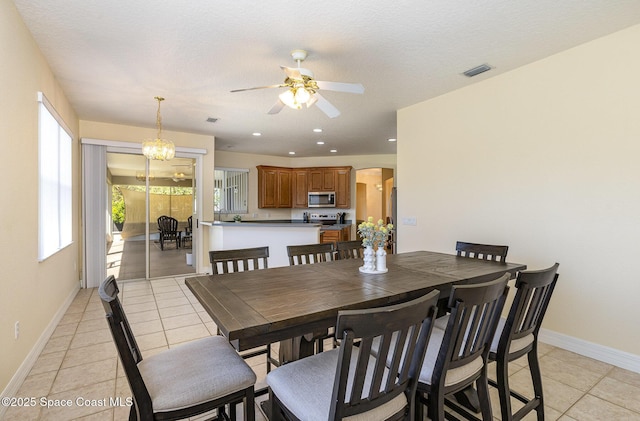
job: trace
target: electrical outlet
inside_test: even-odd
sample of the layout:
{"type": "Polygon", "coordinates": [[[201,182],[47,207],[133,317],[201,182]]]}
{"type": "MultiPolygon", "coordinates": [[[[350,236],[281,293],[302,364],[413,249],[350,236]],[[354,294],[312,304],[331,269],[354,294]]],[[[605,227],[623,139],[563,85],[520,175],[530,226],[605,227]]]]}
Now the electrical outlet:
{"type": "Polygon", "coordinates": [[[407,225],[416,226],[417,224],[417,218],[415,217],[403,217],[402,220],[403,225],[407,225]]]}
{"type": "Polygon", "coordinates": [[[17,321],[15,322],[14,331],[15,339],[17,340],[19,338],[20,330],[19,321],[17,321]]]}
{"type": "Polygon", "coordinates": [[[257,218],[258,217],[258,213],[253,213],[253,218],[257,218]]]}

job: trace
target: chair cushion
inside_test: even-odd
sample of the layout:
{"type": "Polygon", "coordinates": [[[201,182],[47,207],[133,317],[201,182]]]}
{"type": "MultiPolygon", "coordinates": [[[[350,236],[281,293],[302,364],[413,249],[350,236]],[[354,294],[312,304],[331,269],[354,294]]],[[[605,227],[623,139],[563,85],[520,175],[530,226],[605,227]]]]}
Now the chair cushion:
{"type": "MultiPolygon", "coordinates": [[[[267,383],[272,391],[287,409],[300,419],[312,421],[325,421],[329,418],[329,414],[339,354],[339,348],[331,350],[283,365],[270,372],[267,376],[267,383]]],[[[383,420],[400,411],[408,404],[405,394],[401,393],[400,395],[383,405],[364,413],[345,418],[345,420],[356,421],[383,420]]],[[[353,351],[347,387],[347,392],[351,388],[357,357],[357,348],[353,348],[353,351]]],[[[371,382],[372,373],[370,369],[367,373],[367,379],[364,390],[367,390],[366,384],[371,382]]],[[[385,380],[381,383],[384,387],[385,380]]]]}
{"type": "Polygon", "coordinates": [[[164,412],[176,410],[200,404],[248,388],[256,383],[256,375],[224,337],[214,336],[198,340],[184,344],[144,359],[137,365],[152,400],[154,412],[164,412]]]}
{"type": "MultiPolygon", "coordinates": [[[[425,358],[421,370],[419,380],[422,383],[430,385],[432,382],[433,371],[443,339],[444,334],[444,330],[438,329],[433,329],[429,341],[425,358]]],[[[466,379],[479,372],[483,366],[483,360],[480,355],[466,365],[448,370],[446,374],[444,386],[448,386],[456,384],[466,379]]]]}
{"type": "MultiPolygon", "coordinates": [[[[525,348],[535,340],[533,333],[520,338],[511,341],[509,348],[509,353],[514,353],[519,351],[525,348]]],[[[495,334],[493,338],[490,351],[493,353],[497,353],[498,346],[506,320],[505,318],[501,318],[498,323],[495,334]]]]}

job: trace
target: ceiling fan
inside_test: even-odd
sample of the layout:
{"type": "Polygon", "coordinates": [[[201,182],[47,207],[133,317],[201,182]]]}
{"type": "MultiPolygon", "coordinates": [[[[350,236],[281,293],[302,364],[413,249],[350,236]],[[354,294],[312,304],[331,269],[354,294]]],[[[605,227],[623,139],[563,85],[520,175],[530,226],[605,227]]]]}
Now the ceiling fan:
{"type": "Polygon", "coordinates": [[[285,105],[295,109],[301,109],[304,104],[307,108],[315,104],[319,108],[330,118],[334,118],[340,115],[340,111],[322,96],[318,91],[323,90],[361,94],[365,91],[363,85],[358,83],[350,83],[319,81],[315,80],[312,72],[308,69],[300,67],[300,63],[307,57],[307,51],[303,50],[292,50],[291,55],[298,65],[296,68],[281,66],[287,76],[282,84],[234,90],[230,92],[237,92],[260,89],[288,87],[286,91],[280,94],[278,100],[268,112],[270,114],[277,114],[283,109],[285,105]]]}

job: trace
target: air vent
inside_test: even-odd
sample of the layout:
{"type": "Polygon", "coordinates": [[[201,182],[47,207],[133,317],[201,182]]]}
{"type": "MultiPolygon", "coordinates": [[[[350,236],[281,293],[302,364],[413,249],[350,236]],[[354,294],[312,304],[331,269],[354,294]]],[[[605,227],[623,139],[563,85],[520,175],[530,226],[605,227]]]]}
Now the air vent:
{"type": "Polygon", "coordinates": [[[214,123],[218,121],[220,119],[216,118],[210,117],[205,120],[210,123],[214,123]]]}
{"type": "Polygon", "coordinates": [[[492,67],[487,64],[482,64],[482,65],[475,67],[464,72],[462,73],[466,76],[469,77],[473,77],[479,74],[483,73],[492,69],[492,67]]]}

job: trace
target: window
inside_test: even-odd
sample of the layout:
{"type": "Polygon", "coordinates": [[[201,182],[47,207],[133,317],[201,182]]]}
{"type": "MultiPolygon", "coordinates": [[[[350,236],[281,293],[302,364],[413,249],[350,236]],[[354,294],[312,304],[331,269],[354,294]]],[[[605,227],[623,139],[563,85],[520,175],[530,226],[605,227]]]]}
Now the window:
{"type": "Polygon", "coordinates": [[[38,92],[39,110],[39,246],[38,259],[42,261],[72,243],[72,138],[70,132],[60,117],[43,94],[38,92]]]}
{"type": "Polygon", "coordinates": [[[248,179],[249,169],[239,169],[219,168],[214,171],[214,211],[221,213],[247,213],[248,179]]]}

